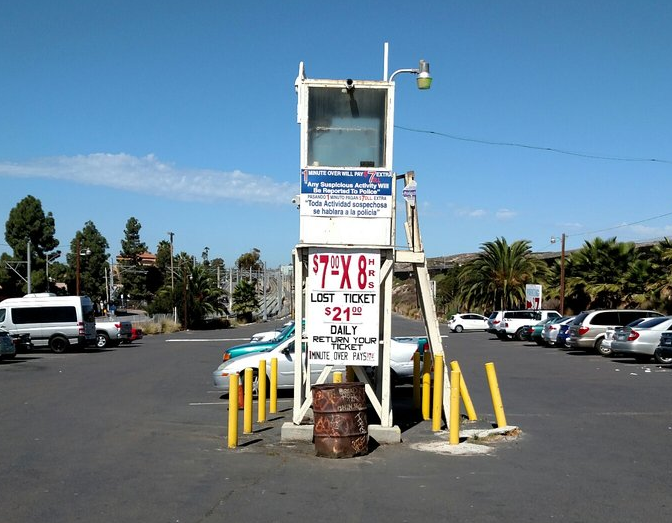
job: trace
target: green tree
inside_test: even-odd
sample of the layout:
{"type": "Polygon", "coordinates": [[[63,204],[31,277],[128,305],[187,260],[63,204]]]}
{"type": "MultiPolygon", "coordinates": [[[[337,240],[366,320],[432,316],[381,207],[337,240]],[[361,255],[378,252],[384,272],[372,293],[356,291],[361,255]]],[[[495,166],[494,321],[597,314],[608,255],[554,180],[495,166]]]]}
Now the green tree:
{"type": "Polygon", "coordinates": [[[236,263],[237,268],[241,271],[257,271],[261,270],[262,266],[260,259],[260,251],[254,247],[250,252],[242,254],[237,260],[236,263]]]}
{"type": "Polygon", "coordinates": [[[233,302],[232,311],[240,320],[251,321],[253,318],[253,314],[259,307],[259,303],[256,291],[256,282],[241,280],[236,286],[233,292],[233,302]]]}
{"type": "Polygon", "coordinates": [[[545,263],[532,255],[531,246],[529,240],[518,240],[509,245],[504,238],[498,238],[494,241],[483,243],[478,257],[464,266],[459,276],[460,293],[459,297],[466,307],[484,310],[493,309],[504,309],[524,306],[525,290],[525,285],[529,283],[544,283],[548,274],[548,268],[545,263]]]}
{"type": "Polygon", "coordinates": [[[82,230],[77,232],[70,244],[70,251],[66,256],[69,269],[68,274],[68,288],[71,294],[75,294],[78,266],[79,264],[80,295],[87,295],[96,303],[107,302],[107,271],[109,267],[107,250],[110,246],[92,221],[87,221],[82,230]]]}
{"type": "Polygon", "coordinates": [[[613,237],[608,239],[595,238],[592,242],[587,240],[583,246],[568,257],[566,267],[566,293],[579,307],[573,306],[574,310],[589,308],[618,308],[626,302],[628,291],[626,285],[628,276],[635,278],[632,265],[640,258],[633,242],[620,243],[613,237]]]}
{"type": "Polygon", "coordinates": [[[668,314],[672,314],[672,242],[669,238],[665,238],[653,247],[649,256],[649,260],[651,265],[650,269],[649,279],[646,285],[648,300],[647,305],[658,310],[666,312],[668,314]]]}
{"type": "Polygon", "coordinates": [[[10,212],[6,222],[5,239],[7,243],[13,250],[13,257],[4,256],[2,261],[10,263],[14,270],[8,270],[4,262],[0,271],[0,284],[6,296],[16,296],[27,292],[27,270],[28,266],[27,261],[28,244],[30,240],[31,264],[31,282],[33,291],[46,291],[46,259],[60,243],[55,237],[55,221],[51,212],[45,214],[40,200],[30,195],[20,201],[10,212]]]}
{"type": "Polygon", "coordinates": [[[147,290],[146,279],[147,270],[141,264],[140,256],[148,251],[145,243],[140,240],[140,230],[142,226],[136,218],[132,217],[127,221],[124,233],[124,238],[121,242],[120,258],[121,258],[120,276],[124,294],[131,297],[134,301],[141,301],[146,299],[148,294],[147,290]]]}

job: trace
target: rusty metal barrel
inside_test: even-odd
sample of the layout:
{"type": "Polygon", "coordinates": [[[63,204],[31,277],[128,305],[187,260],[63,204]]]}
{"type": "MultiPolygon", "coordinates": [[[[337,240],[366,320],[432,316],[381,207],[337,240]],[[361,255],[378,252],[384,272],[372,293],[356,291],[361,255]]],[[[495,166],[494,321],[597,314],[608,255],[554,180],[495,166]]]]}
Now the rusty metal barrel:
{"type": "Polygon", "coordinates": [[[312,405],[314,417],[314,428],[313,433],[315,448],[317,456],[333,458],[344,458],[365,455],[368,451],[368,429],[366,395],[364,384],[359,382],[350,382],[346,383],[335,383],[316,385],[312,387],[312,405]]]}

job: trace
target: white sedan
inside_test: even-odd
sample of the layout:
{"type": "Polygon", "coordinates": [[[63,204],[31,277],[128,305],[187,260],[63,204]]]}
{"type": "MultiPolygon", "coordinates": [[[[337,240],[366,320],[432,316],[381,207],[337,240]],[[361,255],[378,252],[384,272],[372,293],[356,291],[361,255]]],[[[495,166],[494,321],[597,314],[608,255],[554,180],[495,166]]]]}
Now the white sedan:
{"type": "MultiPolygon", "coordinates": [[[[233,358],[221,364],[213,373],[213,379],[215,388],[229,392],[229,375],[238,374],[242,377],[246,368],[252,368],[254,372],[255,390],[260,360],[265,360],[267,381],[270,386],[271,360],[277,357],[278,364],[277,385],[278,389],[291,389],[294,385],[294,372],[295,338],[292,337],[269,349],[257,352],[250,353],[233,358]]],[[[325,366],[321,364],[311,364],[311,383],[315,382],[325,366]]],[[[345,372],[345,365],[334,365],[332,371],[345,372]]],[[[305,361],[301,363],[305,370],[305,361]]]]}
{"type": "Polygon", "coordinates": [[[449,328],[453,332],[460,333],[464,331],[476,331],[481,330],[486,331],[489,327],[488,322],[488,318],[479,314],[473,313],[466,313],[462,314],[456,314],[451,317],[448,323],[449,328]]]}
{"type": "MultiPolygon", "coordinates": [[[[278,365],[277,389],[291,389],[294,385],[294,374],[295,338],[293,337],[273,347],[262,351],[250,353],[233,358],[221,364],[213,373],[213,380],[215,388],[228,392],[229,388],[229,376],[233,374],[243,375],[246,368],[253,368],[255,383],[257,379],[260,360],[265,359],[267,380],[270,385],[271,360],[277,357],[278,365]]],[[[391,339],[390,361],[391,377],[393,384],[405,381],[413,376],[413,354],[424,347],[427,339],[419,337],[399,337],[391,339]]],[[[311,364],[311,383],[315,383],[325,366],[321,364],[311,364]]],[[[341,364],[333,365],[332,372],[345,372],[345,366],[341,364]]],[[[301,363],[305,370],[305,361],[301,363]]]]}

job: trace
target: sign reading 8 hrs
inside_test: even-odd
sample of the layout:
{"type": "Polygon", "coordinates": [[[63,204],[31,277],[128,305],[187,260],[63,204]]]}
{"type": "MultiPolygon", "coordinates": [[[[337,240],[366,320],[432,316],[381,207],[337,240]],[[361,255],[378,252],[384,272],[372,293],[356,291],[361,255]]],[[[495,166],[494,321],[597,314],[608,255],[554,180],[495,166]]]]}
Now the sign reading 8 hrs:
{"type": "Polygon", "coordinates": [[[374,366],[378,365],[379,329],[379,289],[380,251],[310,248],[308,259],[306,331],[308,339],[308,358],[310,362],[331,365],[374,366]]]}

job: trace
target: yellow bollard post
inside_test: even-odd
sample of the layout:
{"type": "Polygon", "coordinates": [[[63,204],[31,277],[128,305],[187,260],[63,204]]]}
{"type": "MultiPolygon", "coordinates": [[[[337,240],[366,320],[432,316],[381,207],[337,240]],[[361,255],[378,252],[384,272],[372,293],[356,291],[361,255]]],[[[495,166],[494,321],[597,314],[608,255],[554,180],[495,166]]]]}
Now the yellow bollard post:
{"type": "Polygon", "coordinates": [[[443,402],[443,355],[436,355],[434,360],[433,407],[432,414],[432,430],[436,432],[441,429],[442,412],[443,402]]]}
{"type": "Polygon", "coordinates": [[[431,353],[427,350],[423,355],[422,394],[422,412],[423,420],[429,420],[430,418],[431,381],[431,353]]]}
{"type": "MultiPolygon", "coordinates": [[[[467,414],[469,420],[473,421],[477,420],[477,416],[467,388],[466,382],[463,376],[461,374],[460,387],[460,392],[467,414]]],[[[461,371],[459,364],[456,360],[450,362],[451,370],[461,371]]]]}
{"type": "Polygon", "coordinates": [[[278,361],[276,357],[271,359],[271,368],[270,391],[270,402],[269,413],[277,413],[277,385],[278,365],[278,361]]]}
{"type": "Polygon", "coordinates": [[[252,427],[252,416],[253,394],[253,368],[246,368],[244,374],[244,416],[243,414],[244,421],[243,434],[250,434],[253,432],[252,427]]]}
{"type": "Polygon", "coordinates": [[[342,372],[338,371],[335,371],[333,374],[333,383],[342,383],[342,372]]]}
{"type": "Polygon", "coordinates": [[[346,382],[355,382],[355,374],[354,367],[350,366],[346,366],[346,382]]]}
{"type": "Polygon", "coordinates": [[[229,396],[228,433],[228,448],[236,448],[238,441],[238,396],[239,378],[238,374],[233,374],[229,376],[229,396]]]}
{"type": "Polygon", "coordinates": [[[266,399],[267,395],[266,364],[266,360],[262,358],[259,362],[259,371],[258,373],[259,377],[258,388],[259,386],[258,395],[258,422],[262,422],[266,421],[266,399]]]}
{"type": "Polygon", "coordinates": [[[460,414],[460,390],[461,372],[453,370],[451,372],[450,410],[449,433],[449,445],[459,445],[460,414]]]}
{"type": "Polygon", "coordinates": [[[421,376],[420,353],[416,351],[413,356],[413,404],[415,409],[420,409],[421,405],[421,376]]]}
{"type": "Polygon", "coordinates": [[[486,372],[491,394],[493,404],[493,408],[495,412],[497,427],[505,427],[507,424],[497,378],[494,363],[490,362],[485,364],[486,372]]]}

